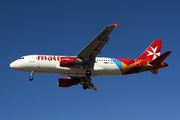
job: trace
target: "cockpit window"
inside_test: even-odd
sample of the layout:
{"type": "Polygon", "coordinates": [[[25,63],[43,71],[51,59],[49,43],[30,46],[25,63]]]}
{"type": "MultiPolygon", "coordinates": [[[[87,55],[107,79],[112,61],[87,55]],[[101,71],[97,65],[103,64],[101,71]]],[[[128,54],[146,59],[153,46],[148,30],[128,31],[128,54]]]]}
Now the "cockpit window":
{"type": "Polygon", "coordinates": [[[24,57],[20,57],[22,58],[18,58],[20,59],[24,59],[24,57]]]}

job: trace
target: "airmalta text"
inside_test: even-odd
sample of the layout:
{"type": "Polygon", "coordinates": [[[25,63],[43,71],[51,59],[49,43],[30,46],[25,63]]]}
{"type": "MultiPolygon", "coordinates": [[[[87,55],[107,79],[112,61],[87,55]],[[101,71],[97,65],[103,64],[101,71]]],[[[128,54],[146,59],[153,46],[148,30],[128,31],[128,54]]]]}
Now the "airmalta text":
{"type": "Polygon", "coordinates": [[[42,60],[55,61],[60,61],[60,56],[38,56],[37,58],[38,60],[42,60]]]}

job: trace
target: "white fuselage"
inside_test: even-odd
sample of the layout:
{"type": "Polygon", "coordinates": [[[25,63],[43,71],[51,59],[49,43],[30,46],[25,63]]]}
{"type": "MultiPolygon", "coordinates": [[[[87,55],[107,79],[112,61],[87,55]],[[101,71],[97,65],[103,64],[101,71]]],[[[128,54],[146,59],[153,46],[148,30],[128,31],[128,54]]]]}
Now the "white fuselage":
{"type": "MultiPolygon", "coordinates": [[[[87,69],[81,69],[80,67],[76,68],[77,67],[61,67],[59,58],[64,56],[45,55],[26,55],[28,56],[24,56],[17,60],[16,60],[10,64],[10,67],[16,70],[28,72],[32,71],[36,72],[45,73],[56,73],[67,76],[73,76],[82,77],[86,77],[86,73],[85,75],[87,69]],[[46,56],[46,58],[45,59],[41,59],[40,57],[37,56],[46,56]]],[[[92,73],[92,77],[96,76],[105,75],[122,75],[121,71],[111,58],[100,57],[96,57],[94,67],[93,69],[90,69],[92,73]]]]}

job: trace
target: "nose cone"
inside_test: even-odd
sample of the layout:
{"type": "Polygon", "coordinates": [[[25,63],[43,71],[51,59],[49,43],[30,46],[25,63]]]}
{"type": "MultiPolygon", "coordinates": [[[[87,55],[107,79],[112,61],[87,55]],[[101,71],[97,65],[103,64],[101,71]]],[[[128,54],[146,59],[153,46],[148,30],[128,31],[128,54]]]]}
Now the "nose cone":
{"type": "Polygon", "coordinates": [[[10,64],[10,66],[11,68],[17,70],[22,68],[22,66],[17,60],[13,62],[10,64]]]}
{"type": "Polygon", "coordinates": [[[12,62],[10,65],[11,68],[15,68],[15,62],[12,62]]]}

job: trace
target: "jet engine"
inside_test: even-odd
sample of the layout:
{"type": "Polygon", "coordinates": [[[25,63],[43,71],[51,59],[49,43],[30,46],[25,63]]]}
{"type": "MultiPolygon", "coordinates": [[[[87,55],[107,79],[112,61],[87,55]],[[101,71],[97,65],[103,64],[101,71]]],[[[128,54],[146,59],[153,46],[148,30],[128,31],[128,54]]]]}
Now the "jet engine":
{"type": "Polygon", "coordinates": [[[80,67],[83,63],[83,60],[79,58],[71,57],[60,57],[60,66],[63,67],[74,67],[75,65],[80,67]]]}
{"type": "Polygon", "coordinates": [[[58,81],[58,86],[61,87],[71,87],[73,85],[77,85],[79,83],[74,80],[70,78],[59,78],[58,81]]]}
{"type": "Polygon", "coordinates": [[[76,58],[70,57],[60,57],[60,66],[63,67],[71,67],[75,66],[76,60],[76,58]]]}
{"type": "Polygon", "coordinates": [[[71,87],[72,85],[72,79],[70,78],[59,78],[58,81],[58,86],[61,87],[71,87]]]}

